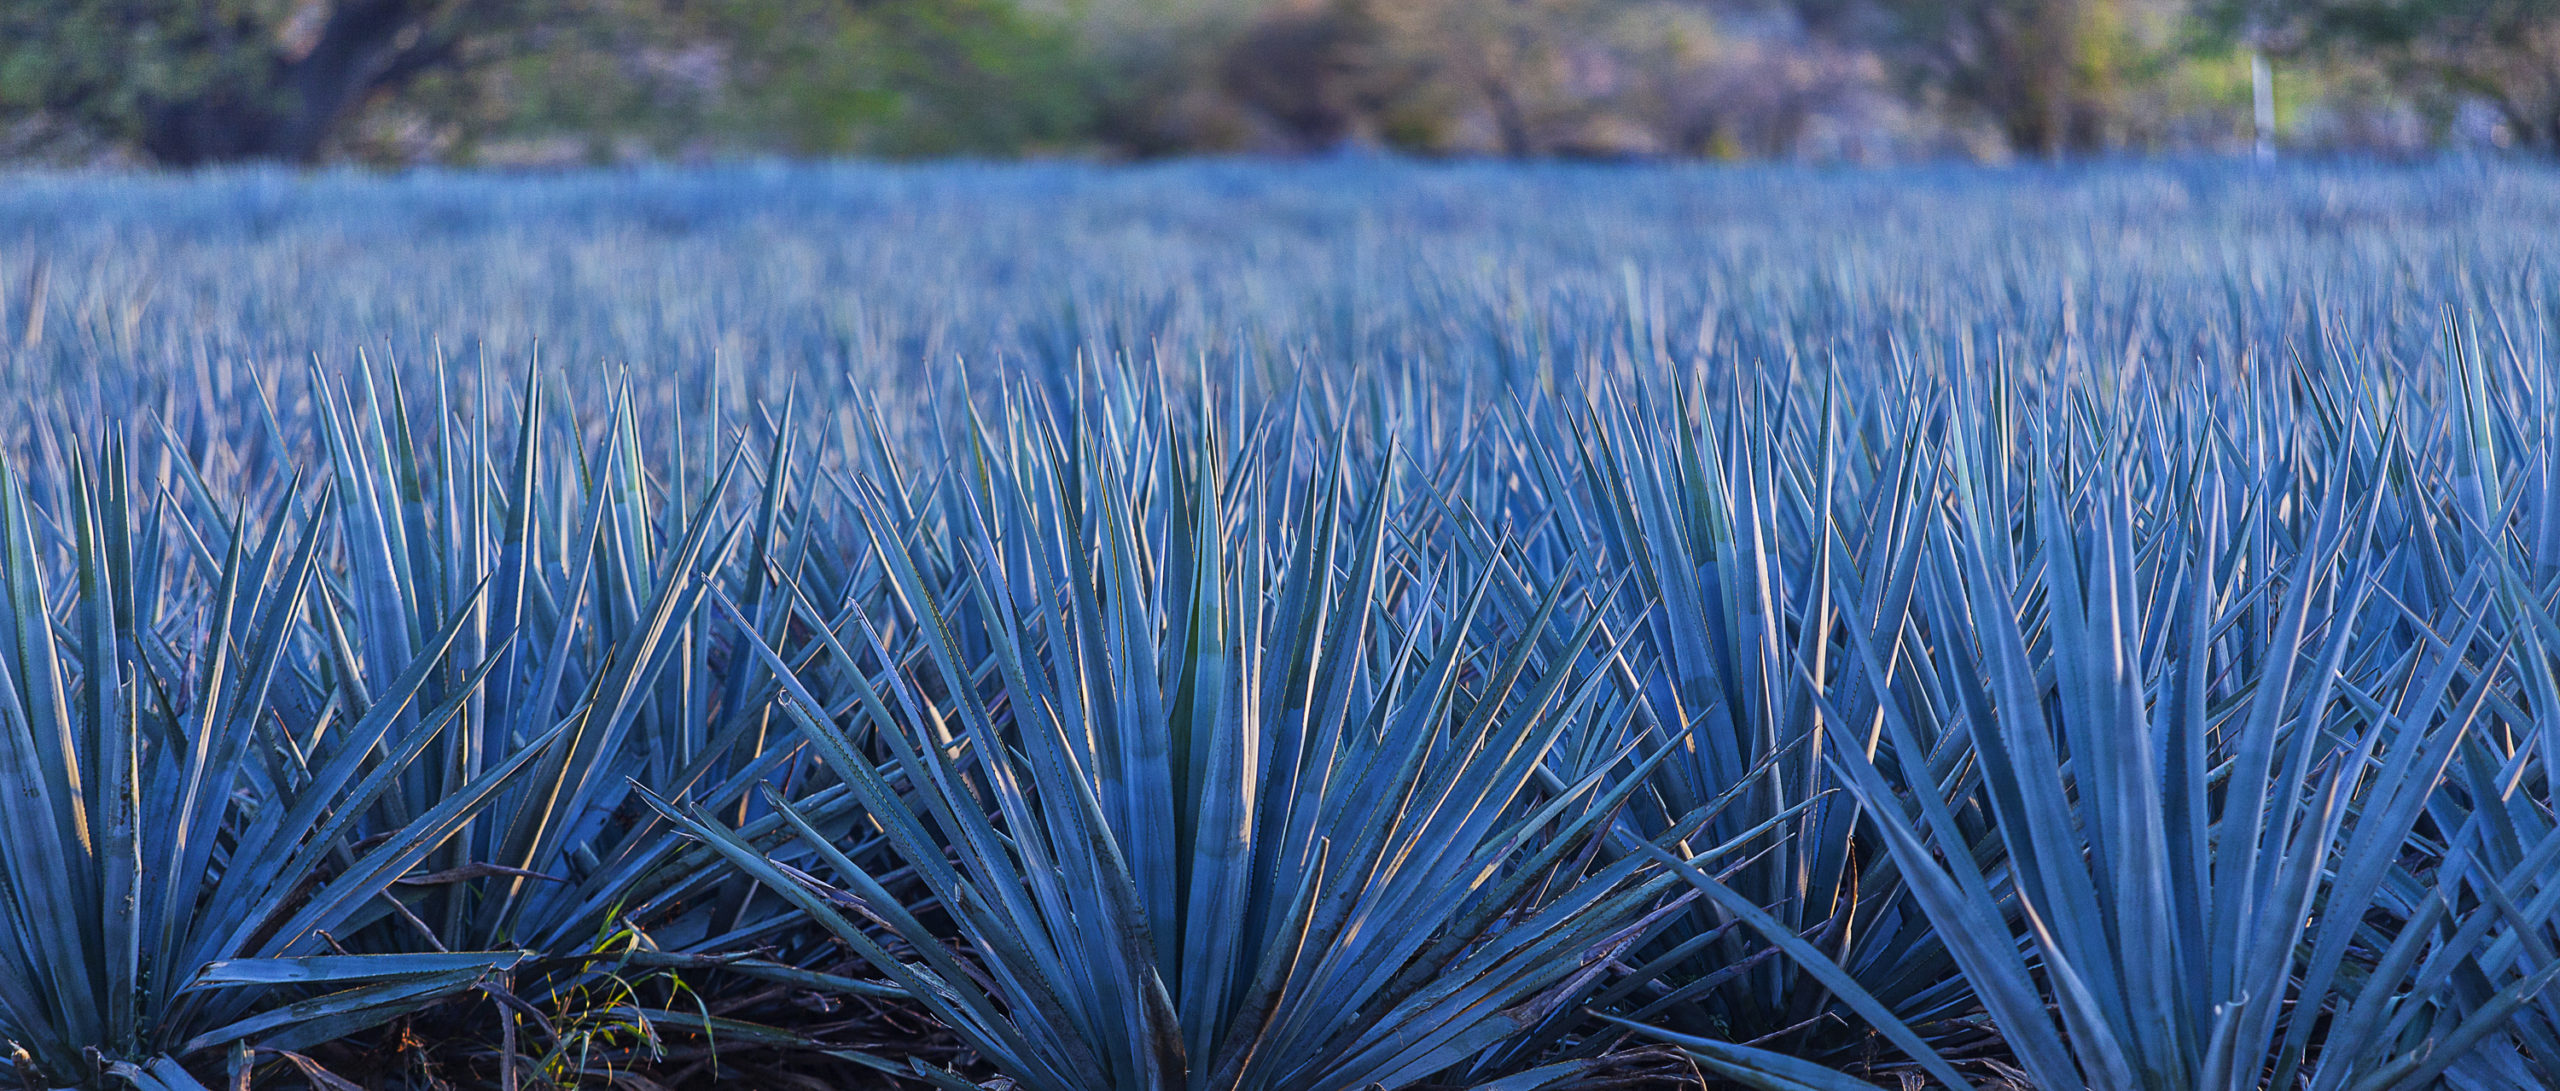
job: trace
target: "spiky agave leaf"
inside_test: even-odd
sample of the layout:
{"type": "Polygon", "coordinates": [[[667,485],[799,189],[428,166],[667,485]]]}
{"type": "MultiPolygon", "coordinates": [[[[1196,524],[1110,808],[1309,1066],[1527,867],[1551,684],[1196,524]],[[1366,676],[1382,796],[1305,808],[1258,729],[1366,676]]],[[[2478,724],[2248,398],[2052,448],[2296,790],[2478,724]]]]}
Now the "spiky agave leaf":
{"type": "MultiPolygon", "coordinates": [[[[1605,689],[1584,663],[1597,624],[1584,622],[1560,649],[1490,643],[1482,610],[1489,584],[1388,540],[1393,480],[1356,480],[1342,460],[1311,476],[1284,506],[1252,445],[1224,466],[1214,435],[1184,447],[1094,423],[1062,435],[1024,405],[996,432],[979,429],[942,510],[947,537],[905,523],[877,493],[862,508],[930,669],[908,679],[868,615],[856,612],[845,663],[866,717],[896,756],[884,764],[851,750],[823,705],[793,689],[792,713],[942,905],[950,932],[905,911],[861,865],[829,850],[826,882],[796,896],[1017,1080],[1048,1088],[1318,1088],[1408,1084],[1460,1064],[1553,1011],[1600,972],[1600,958],[1631,939],[1667,881],[1638,859],[1583,871],[1588,846],[1617,804],[1594,775],[1549,796],[1535,787],[1545,750],[1605,689]],[[874,916],[923,956],[908,966],[866,938],[855,917],[874,916]],[[893,772],[915,787],[912,801],[887,787],[893,772]]],[[[769,882],[793,880],[694,812],[693,829],[769,882]]],[[[1528,631],[1540,631],[1569,599],[1560,587],[1542,601],[1528,631]]]]}
{"type": "Polygon", "coordinates": [[[2450,991],[2450,1007],[2467,1012],[2513,1009],[2515,1018],[2459,1043],[2434,1043],[2451,1058],[2446,1082],[2469,1091],[2523,1091],[2560,1079],[2560,996],[2549,988],[2520,993],[2516,986],[2551,965],[2560,925],[2550,880],[2560,859],[2548,772],[2552,717],[2531,710],[2560,707],[2560,681],[2548,650],[2560,636],[2554,620],[2560,517],[2548,453],[2553,439],[2549,419],[2519,423],[2497,395],[2531,388],[2521,375],[2492,376],[2496,363],[2449,313],[2446,348],[2459,383],[2458,425],[2430,451],[2399,434],[2371,454],[2395,472],[2379,533],[2408,543],[2417,561],[2385,576],[2394,597],[2409,602],[2482,599],[2479,644],[2496,635],[2504,652],[2499,671],[2478,670],[2468,682],[2482,689],[2482,724],[2462,737],[2445,782],[2425,803],[2430,836],[2405,875],[2395,873],[2385,890],[2401,917],[2429,922],[2436,939],[2416,971],[2422,986],[2450,991]],[[2525,472],[2501,486],[2499,462],[2516,460],[2525,472]],[[2532,430],[2501,445],[2494,437],[2521,424],[2532,430]],[[2450,493],[2453,503],[2427,502],[2450,493]]]}
{"type": "MultiPolygon", "coordinates": [[[[352,619],[321,673],[332,680],[372,678],[471,585],[490,583],[486,609],[472,609],[458,641],[493,661],[491,682],[378,810],[375,823],[398,823],[535,735],[563,728],[569,739],[426,864],[435,882],[403,884],[402,895],[438,943],[467,947],[522,946],[571,961],[615,913],[638,913],[669,942],[725,936],[733,944],[788,923],[789,913],[739,915],[739,908],[680,924],[652,916],[673,884],[695,892],[719,877],[663,865],[690,856],[655,815],[628,802],[630,781],[754,812],[754,789],[792,761],[798,744],[768,727],[774,686],[707,604],[718,587],[749,603],[770,640],[784,640],[771,589],[786,583],[829,597],[864,593],[860,571],[818,567],[808,541],[823,529],[815,506],[795,503],[794,427],[788,406],[771,424],[758,488],[742,498],[735,482],[752,476],[744,439],[681,496],[654,485],[651,456],[626,386],[615,387],[594,449],[581,448],[576,414],[552,414],[543,372],[528,370],[512,427],[492,428],[491,377],[482,369],[478,401],[460,407],[439,373],[435,411],[420,415],[396,379],[377,388],[365,369],[352,389],[319,375],[313,383],[337,495],[354,498],[337,540],[344,575],[328,588],[352,619]]],[[[449,670],[429,681],[439,693],[457,680],[449,670]]],[[[412,934],[378,939],[395,947],[422,941],[412,934]]]]}
{"type": "Polygon", "coordinates": [[[94,469],[76,472],[68,515],[76,585],[57,613],[43,571],[49,564],[19,475],[0,469],[0,578],[6,578],[5,638],[0,640],[0,756],[11,780],[0,859],[10,882],[0,905],[0,1036],[21,1044],[52,1079],[80,1084],[104,1076],[85,1059],[90,1050],[138,1064],[116,1068],[176,1079],[168,1057],[241,1040],[298,1040],[324,1026],[331,1037],[448,995],[517,957],[511,952],[448,956],[433,965],[397,956],[340,968],[332,980],[350,986],[299,1015],[254,1014],[272,999],[266,988],[196,986],[208,969],[314,954],[332,932],[357,930],[380,915],[388,886],[453,834],[543,749],[542,738],[384,836],[358,839],[357,821],[453,720],[484,669],[441,702],[421,699],[426,677],[441,668],[462,625],[459,618],[427,634],[417,657],[342,719],[338,702],[314,720],[274,699],[278,674],[313,655],[305,622],[324,522],[278,517],[228,529],[226,555],[200,579],[139,583],[134,541],[160,541],[153,515],[134,512],[123,444],[110,436],[94,469]],[[147,652],[195,617],[201,617],[203,654],[184,675],[147,652]]]}
{"type": "Polygon", "coordinates": [[[1614,674],[1637,701],[1631,726],[1645,745],[1668,750],[1620,818],[1608,851],[1634,854],[1702,806],[1724,804],[1709,836],[1724,840],[1772,814],[1789,814],[1740,868],[1720,877],[1688,876],[1710,895],[1663,921],[1633,953],[1631,969],[1593,1000],[1625,1020],[1656,1025],[1684,1041],[1746,1042],[1820,1064],[1894,1063],[1875,1038],[1917,1025],[1930,1043],[1919,1060],[1946,1079],[1937,1051],[1991,1047],[1946,950],[1902,891],[1898,870],[1865,836],[1859,809],[1826,765],[1830,737],[1872,720],[1877,692],[1834,643],[1847,617],[1885,634],[1902,631],[1927,543],[1926,495],[1936,481],[1927,403],[1833,378],[1816,391],[1747,389],[1718,405],[1648,387],[1574,411],[1569,440],[1540,436],[1545,422],[1525,420],[1521,457],[1545,507],[1577,510],[1579,528],[1549,519],[1559,556],[1616,570],[1627,631],[1612,649],[1614,674]],[[1830,978],[1843,971],[1860,984],[1844,994],[1830,978]],[[1739,906],[1769,918],[1746,928],[1739,906]],[[1875,1001],[1891,1018],[1856,1008],[1875,1001]]]}
{"type": "MultiPolygon", "coordinates": [[[[2476,580],[2445,619],[2417,619],[2428,639],[2402,647],[2387,638],[2400,609],[2374,602],[2370,569],[2349,562],[2370,533],[2373,501],[2350,502],[2353,465],[2330,465],[2286,572],[2261,596],[2244,582],[2232,519],[2264,518],[2273,506],[2228,480],[2213,452],[2195,458],[2194,494],[2168,496],[2105,445],[2066,451],[2073,437],[2039,432],[2039,456],[2022,476],[2020,538],[2010,540],[2007,497],[1958,452],[1958,523],[1942,540],[1926,622],[1943,669],[1959,671],[1979,785],[1950,797],[1927,765],[1927,749],[1892,701],[1878,707],[1884,742],[1874,759],[1852,744],[1833,748],[1852,790],[1870,808],[1907,880],[2021,1065],[2037,1083],[2113,1088],[2245,1088],[2305,1071],[2313,1088],[2422,1086],[2550,979],[2547,971],[2516,979],[2496,1001],[2462,1013],[2426,965],[2467,958],[2478,936],[2441,941],[2434,928],[2453,891],[2403,870],[2417,820],[2499,676],[2502,652],[2477,645],[2485,601],[2476,580]],[[1960,834],[1952,807],[1977,790],[1997,822],[2008,866],[1987,868],[1960,834]],[[2246,611],[2263,611],[2267,644],[2225,636],[2246,611]],[[2418,902],[2377,934],[2403,895],[2418,902]]],[[[1877,652],[1891,636],[1852,626],[1849,641],[1871,676],[1888,676],[1877,652]]]]}
{"type": "MultiPolygon", "coordinates": [[[[631,798],[633,784],[706,802],[779,849],[791,836],[756,795],[758,786],[796,783],[800,744],[771,704],[778,687],[709,603],[723,593],[744,600],[765,639],[792,647],[778,590],[850,600],[878,588],[863,565],[832,565],[810,544],[827,528],[812,504],[791,407],[768,419],[759,459],[745,434],[723,437],[726,453],[698,479],[662,487],[627,384],[612,387],[600,439],[584,445],[576,412],[551,413],[545,373],[529,368],[511,428],[494,428],[485,368],[478,402],[458,411],[441,374],[434,412],[418,414],[396,379],[380,388],[315,379],[335,487],[366,507],[340,525],[344,578],[331,589],[351,617],[382,619],[333,642],[327,675],[362,680],[472,580],[495,585],[487,610],[469,610],[458,644],[485,649],[491,676],[367,822],[391,826],[535,737],[560,739],[433,857],[392,889],[403,919],[344,939],[354,949],[384,953],[523,948],[532,952],[508,985],[533,1000],[588,995],[625,963],[595,956],[594,937],[636,927],[659,955],[687,959],[689,989],[766,988],[777,974],[800,986],[875,996],[896,990],[772,960],[831,955],[797,913],[631,798]]],[[[801,801],[811,819],[841,833],[854,826],[854,800],[839,788],[801,801]]],[[[764,1028],[756,1041],[796,1042],[784,1029],[764,1028]]],[[[716,415],[697,426],[716,434],[725,427],[716,415]]]]}

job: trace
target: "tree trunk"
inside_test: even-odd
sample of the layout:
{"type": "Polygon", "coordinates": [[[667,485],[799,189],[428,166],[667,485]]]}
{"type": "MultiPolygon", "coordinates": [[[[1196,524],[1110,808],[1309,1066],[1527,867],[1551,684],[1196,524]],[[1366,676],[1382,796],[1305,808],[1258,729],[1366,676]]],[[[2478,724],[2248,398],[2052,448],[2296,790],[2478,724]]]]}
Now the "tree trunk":
{"type": "Polygon", "coordinates": [[[415,0],[339,0],[310,51],[295,59],[278,58],[249,86],[216,86],[190,98],[157,104],[147,111],[141,145],[158,163],[183,167],[242,160],[270,160],[307,164],[318,160],[336,129],[374,92],[401,82],[444,57],[443,43],[428,43],[415,0]]]}
{"type": "Polygon", "coordinates": [[[1507,82],[1497,76],[1489,75],[1480,82],[1494,121],[1503,156],[1515,160],[1529,158],[1536,150],[1525,112],[1507,82]]]}

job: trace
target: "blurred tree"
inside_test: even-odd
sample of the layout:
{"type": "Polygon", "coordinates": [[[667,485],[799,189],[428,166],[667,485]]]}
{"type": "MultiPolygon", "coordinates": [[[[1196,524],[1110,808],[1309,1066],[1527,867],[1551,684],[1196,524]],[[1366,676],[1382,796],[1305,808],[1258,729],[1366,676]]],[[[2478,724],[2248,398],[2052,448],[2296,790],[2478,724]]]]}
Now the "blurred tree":
{"type": "Polygon", "coordinates": [[[0,112],[48,114],[177,166],[237,160],[315,161],[335,153],[384,158],[469,157],[492,141],[575,137],[590,158],[642,152],[1002,154],[1078,138],[1093,98],[1071,33],[1004,0],[0,0],[0,112]],[[383,139],[362,123],[387,118],[414,132],[383,139]]]}
{"type": "Polygon", "coordinates": [[[1225,56],[1221,76],[1227,91],[1271,123],[1284,144],[1298,151],[1327,151],[1371,127],[1374,117],[1411,89],[1417,74],[1413,59],[1402,52],[1373,0],[1322,0],[1313,4],[1280,4],[1241,35],[1225,56]]]}
{"type": "Polygon", "coordinates": [[[1720,159],[1783,158],[1806,153],[1824,118],[1847,119],[1854,132],[1832,152],[1850,152],[1863,139],[1891,140],[1891,135],[1877,131],[1888,124],[1873,112],[1885,96],[1885,72],[1874,52],[1856,41],[1813,36],[1785,12],[1772,12],[1751,25],[1738,18],[1717,18],[1694,4],[1657,3],[1633,10],[1617,34],[1631,76],[1627,93],[1618,96],[1612,107],[1653,127],[1667,152],[1720,159]]]}
{"type": "Polygon", "coordinates": [[[1095,72],[1098,99],[1090,133],[1097,145],[1123,155],[1155,156],[1204,151],[1234,151],[1254,146],[1264,131],[1255,112],[1228,86],[1236,43],[1268,14],[1266,0],[1071,0],[1078,50],[1095,72]]]}
{"type": "Polygon", "coordinates": [[[1694,106],[1666,87],[1703,60],[1692,32],[1706,24],[1703,15],[1654,0],[1282,0],[1234,41],[1224,57],[1224,86],[1279,133],[1283,147],[1320,150],[1352,138],[1422,153],[1489,153],[1515,158],[1561,155],[1607,157],[1658,153],[1673,143],[1666,112],[1694,106]]]}
{"type": "Polygon", "coordinates": [[[1028,13],[1011,0],[874,0],[855,6],[836,0],[722,0],[735,11],[713,31],[734,44],[730,128],[763,144],[806,154],[1005,155],[1074,143],[1083,135],[1095,109],[1095,77],[1068,28],[1028,13]]]}
{"type": "Polygon", "coordinates": [[[2560,0],[2213,0],[2205,6],[2206,19],[2228,32],[2252,35],[2273,51],[2301,58],[2370,60],[2382,64],[2404,90],[2433,99],[2444,113],[2460,99],[2477,99],[2497,109],[2514,141],[2547,154],[2560,154],[2560,0]]]}
{"type": "Polygon", "coordinates": [[[1462,102],[1472,98],[1490,121],[1501,154],[1512,158],[1561,152],[1606,153],[1600,142],[1586,138],[1606,99],[1615,91],[1623,70],[1605,35],[1611,16],[1628,5],[1621,0],[1432,0],[1412,3],[1398,9],[1407,40],[1422,44],[1434,54],[1445,92],[1462,102]]]}
{"type": "Polygon", "coordinates": [[[317,160],[343,123],[374,97],[398,90],[429,71],[462,63],[493,41],[573,11],[580,0],[0,0],[0,106],[45,111],[133,144],[159,162],[178,166],[237,159],[317,160]]]}
{"type": "Polygon", "coordinates": [[[1796,0],[1801,16],[1821,34],[1872,40],[1895,65],[1914,94],[1939,98],[1949,109],[1976,112],[1998,127],[2012,149],[2054,157],[2103,149],[2116,143],[2125,85],[2137,62],[2126,0],[1796,0]]]}

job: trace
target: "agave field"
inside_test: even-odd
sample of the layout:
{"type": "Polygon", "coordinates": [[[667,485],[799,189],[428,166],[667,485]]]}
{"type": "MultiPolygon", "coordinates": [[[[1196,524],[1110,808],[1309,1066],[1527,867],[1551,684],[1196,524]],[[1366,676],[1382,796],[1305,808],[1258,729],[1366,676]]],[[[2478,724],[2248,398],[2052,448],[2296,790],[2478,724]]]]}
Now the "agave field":
{"type": "Polygon", "coordinates": [[[1023,1091],[1970,1087],[2138,1091],[2539,1089],[2560,1074],[2560,173],[2504,164],[1806,170],[1212,163],[1165,166],[734,167],[576,174],[0,176],[0,917],[0,1047],[23,1088],[1017,1088],[1023,1091]]]}

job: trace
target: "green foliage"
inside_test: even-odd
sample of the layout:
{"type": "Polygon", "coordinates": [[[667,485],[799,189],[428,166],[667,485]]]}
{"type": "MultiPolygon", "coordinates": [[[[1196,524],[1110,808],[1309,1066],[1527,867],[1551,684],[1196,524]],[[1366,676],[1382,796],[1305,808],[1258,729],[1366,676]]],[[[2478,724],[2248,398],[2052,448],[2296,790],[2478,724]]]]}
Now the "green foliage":
{"type": "Polygon", "coordinates": [[[144,6],[85,3],[58,4],[16,0],[0,7],[0,107],[64,109],[121,136],[138,139],[154,104],[197,95],[224,83],[243,88],[252,96],[270,93],[265,73],[275,32],[290,19],[297,4],[283,0],[212,5],[172,2],[144,6]]]}
{"type": "Polygon", "coordinates": [[[785,147],[804,154],[999,155],[1072,143],[1088,130],[1094,80],[1067,30],[1019,9],[1011,0],[887,0],[877,3],[798,14],[769,5],[737,4],[742,52],[755,74],[741,81],[734,110],[745,127],[772,133],[785,147]]]}
{"type": "Polygon", "coordinates": [[[507,139],[575,134],[605,155],[627,141],[663,152],[777,149],[806,154],[998,154],[1066,143],[1087,131],[1093,82],[1076,42],[1064,27],[1003,0],[781,0],[552,0],[504,4],[481,0],[261,0],[233,3],[8,0],[0,5],[0,115],[36,113],[66,119],[176,164],[246,158],[314,159],[336,150],[406,157],[426,152],[466,155],[507,139]],[[406,121],[424,130],[424,137],[389,135],[406,121]]]}
{"type": "Polygon", "coordinates": [[[577,7],[578,0],[503,4],[490,0],[225,0],[220,3],[12,0],[0,4],[0,110],[60,115],[138,147],[160,162],[183,166],[238,159],[317,160],[344,123],[378,96],[402,90],[422,72],[465,64],[577,7]]]}

